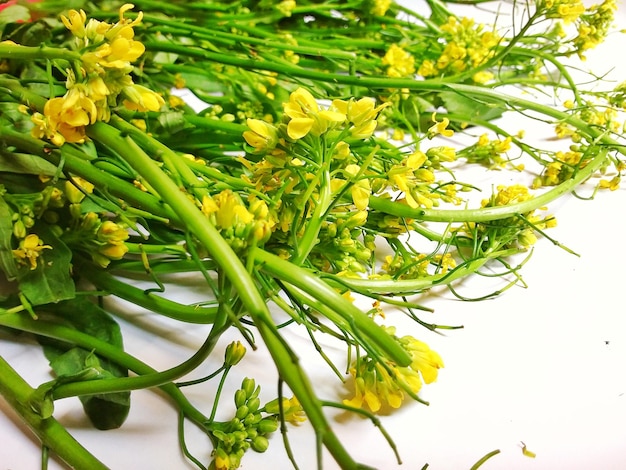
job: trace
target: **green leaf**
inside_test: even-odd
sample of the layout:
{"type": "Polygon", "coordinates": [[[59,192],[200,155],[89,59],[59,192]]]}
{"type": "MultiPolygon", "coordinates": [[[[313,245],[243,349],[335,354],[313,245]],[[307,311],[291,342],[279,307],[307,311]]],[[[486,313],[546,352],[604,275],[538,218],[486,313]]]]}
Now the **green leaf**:
{"type": "Polygon", "coordinates": [[[466,96],[457,92],[442,92],[439,96],[448,112],[454,114],[461,116],[466,117],[468,121],[477,121],[475,120],[489,121],[501,117],[506,109],[498,103],[494,103],[484,100],[478,100],[474,97],[466,96]]]}
{"type": "MultiPolygon", "coordinates": [[[[76,347],[68,349],[65,344],[47,339],[39,338],[44,349],[44,353],[58,378],[65,383],[69,380],[81,380],[97,378],[104,380],[113,377],[125,377],[129,374],[127,370],[108,360],[82,348],[76,347]],[[92,376],[97,370],[97,377],[92,376]]],[[[117,347],[123,350],[123,341],[119,326],[108,313],[84,297],[77,298],[54,305],[47,306],[46,310],[69,326],[117,347]]],[[[130,392],[117,392],[113,393],[79,396],[85,412],[95,427],[102,430],[118,428],[122,425],[128,415],[130,407],[130,392]]]]}
{"type": "Polygon", "coordinates": [[[23,174],[54,176],[57,171],[57,167],[40,157],[35,155],[16,153],[11,153],[8,159],[6,154],[0,154],[0,172],[9,172],[23,174]]]}
{"type": "Polygon", "coordinates": [[[59,239],[54,234],[49,226],[44,223],[36,224],[34,231],[45,244],[49,245],[52,249],[44,249],[38,260],[36,269],[32,269],[28,266],[21,266],[18,272],[19,289],[33,306],[57,302],[73,298],[75,294],[75,284],[70,275],[72,254],[71,250],[59,239]]]}
{"type": "Polygon", "coordinates": [[[0,267],[9,281],[13,281],[17,278],[18,272],[14,257],[12,251],[12,241],[13,231],[12,212],[4,199],[0,195],[0,267]]]}

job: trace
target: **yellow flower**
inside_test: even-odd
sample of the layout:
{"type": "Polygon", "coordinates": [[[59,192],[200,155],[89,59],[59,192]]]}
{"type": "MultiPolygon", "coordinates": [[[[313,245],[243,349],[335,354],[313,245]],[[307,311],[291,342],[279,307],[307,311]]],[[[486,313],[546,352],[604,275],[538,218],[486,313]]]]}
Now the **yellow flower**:
{"type": "Polygon", "coordinates": [[[428,77],[436,75],[438,72],[438,70],[435,64],[432,60],[427,60],[423,61],[419,68],[417,72],[420,76],[424,77],[428,77]]]}
{"type": "Polygon", "coordinates": [[[418,374],[410,368],[398,367],[392,363],[386,363],[387,367],[375,362],[367,356],[359,359],[354,367],[350,369],[350,374],[354,376],[354,398],[342,400],[345,405],[360,408],[366,406],[374,413],[378,412],[385,405],[395,408],[401,407],[407,390],[416,395],[421,388],[422,382],[418,374]]]}
{"type": "Polygon", "coordinates": [[[364,402],[373,412],[379,411],[381,407],[381,401],[374,391],[373,383],[374,377],[369,375],[369,383],[366,385],[364,377],[357,377],[354,379],[355,395],[351,400],[343,400],[343,403],[348,406],[359,408],[363,407],[364,402]]]}
{"type": "Polygon", "coordinates": [[[428,129],[428,138],[432,138],[437,135],[441,135],[445,137],[451,137],[454,135],[454,131],[447,128],[450,122],[449,119],[444,117],[442,121],[436,121],[436,111],[432,115],[431,119],[435,124],[428,129]]]}
{"type": "Polygon", "coordinates": [[[494,74],[490,72],[486,71],[481,71],[477,73],[476,73],[472,76],[472,80],[476,83],[480,84],[484,84],[494,79],[494,74]]]}
{"type": "Polygon", "coordinates": [[[110,244],[119,245],[123,244],[125,240],[129,239],[129,234],[127,229],[120,225],[112,221],[107,220],[102,223],[99,228],[96,235],[98,240],[102,242],[105,242],[110,244]]]}
{"type": "MultiPolygon", "coordinates": [[[[302,407],[295,396],[289,399],[287,398],[282,398],[282,410],[284,420],[293,424],[299,424],[302,422],[306,421],[306,415],[302,407]]],[[[281,410],[278,399],[274,399],[265,405],[265,410],[268,414],[277,415],[279,414],[281,410]]]]}
{"type": "Polygon", "coordinates": [[[126,98],[123,102],[125,107],[130,110],[135,110],[140,112],[153,111],[159,111],[165,103],[164,99],[157,93],[140,85],[134,84],[131,86],[125,87],[122,92],[123,96],[126,98]]]}
{"type": "Polygon", "coordinates": [[[387,65],[387,75],[391,77],[407,77],[413,75],[415,72],[415,68],[414,59],[412,55],[401,47],[396,44],[392,44],[382,60],[382,64],[387,65]]]}
{"type": "Polygon", "coordinates": [[[293,118],[289,121],[287,129],[287,133],[290,138],[294,140],[300,139],[306,136],[311,130],[315,122],[313,118],[304,117],[302,118],[293,118]]]}
{"type": "Polygon", "coordinates": [[[374,0],[374,4],[371,8],[370,12],[375,15],[384,16],[387,12],[391,5],[391,0],[374,0]]]}
{"type": "Polygon", "coordinates": [[[84,198],[86,193],[90,194],[93,192],[94,186],[92,183],[80,177],[73,176],[71,181],[65,181],[64,192],[67,199],[71,204],[77,204],[81,202],[84,198]]]}
{"type": "Polygon", "coordinates": [[[249,130],[243,132],[243,136],[247,143],[255,149],[255,153],[261,153],[269,151],[275,148],[278,142],[278,137],[277,130],[273,125],[261,120],[248,118],[246,122],[249,130]]]}
{"type": "Polygon", "coordinates": [[[359,139],[365,139],[370,138],[377,126],[376,118],[382,109],[392,104],[387,102],[376,107],[374,99],[365,97],[358,100],[350,99],[349,101],[339,100],[332,101],[332,108],[347,118],[349,122],[353,124],[351,131],[352,136],[359,139]]]}
{"type": "Polygon", "coordinates": [[[17,249],[12,250],[14,257],[21,263],[25,264],[29,262],[31,271],[37,268],[37,259],[41,254],[44,249],[51,249],[51,245],[44,245],[43,243],[36,234],[30,234],[21,240],[17,249]]]}
{"type": "Polygon", "coordinates": [[[289,118],[287,125],[287,134],[290,139],[297,140],[302,138],[310,133],[314,136],[319,136],[329,129],[346,120],[345,114],[333,109],[321,110],[317,102],[310,92],[303,88],[299,88],[291,93],[289,101],[284,104],[284,115],[289,118]]]}
{"type": "Polygon", "coordinates": [[[610,180],[605,179],[601,179],[599,183],[599,187],[603,189],[609,189],[612,191],[619,189],[621,177],[619,176],[620,175],[616,176],[610,180]]]}
{"type": "Polygon", "coordinates": [[[71,31],[74,36],[81,39],[85,37],[85,27],[86,15],[83,10],[77,11],[72,9],[68,13],[68,17],[61,15],[61,20],[68,30],[71,31]]]}
{"type": "Polygon", "coordinates": [[[77,88],[71,88],[64,97],[53,98],[47,101],[44,107],[45,125],[34,116],[33,122],[40,125],[40,132],[45,132],[49,139],[52,134],[58,133],[62,135],[65,142],[84,143],[85,135],[84,127],[89,124],[93,124],[97,120],[98,111],[96,106],[92,99],[87,96],[77,88]]]}
{"type": "Polygon", "coordinates": [[[411,356],[412,360],[410,368],[421,374],[424,383],[428,384],[434,382],[437,378],[439,369],[445,367],[439,354],[429,348],[428,345],[408,335],[398,339],[399,341],[411,356]]]}
{"type": "Polygon", "coordinates": [[[215,470],[231,470],[231,464],[229,456],[220,446],[215,451],[214,456],[215,470]]]}

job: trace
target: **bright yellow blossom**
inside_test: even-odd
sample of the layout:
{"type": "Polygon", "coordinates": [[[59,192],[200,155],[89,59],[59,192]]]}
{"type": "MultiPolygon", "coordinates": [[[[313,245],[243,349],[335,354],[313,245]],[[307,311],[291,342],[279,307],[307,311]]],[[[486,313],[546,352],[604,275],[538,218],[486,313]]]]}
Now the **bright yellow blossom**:
{"type": "Polygon", "coordinates": [[[451,137],[454,135],[454,131],[447,128],[450,123],[449,119],[445,117],[440,121],[436,121],[436,113],[433,113],[431,119],[435,124],[429,128],[427,134],[430,139],[437,135],[441,135],[445,137],[451,137]]]}
{"type": "Polygon", "coordinates": [[[254,148],[255,153],[263,153],[274,149],[278,142],[278,137],[277,130],[273,125],[261,120],[248,118],[246,122],[249,130],[243,132],[243,137],[250,146],[254,148]]]}
{"type": "Polygon", "coordinates": [[[382,16],[384,16],[387,12],[391,5],[391,0],[374,0],[373,5],[371,8],[370,12],[375,15],[382,16]]]}
{"type": "Polygon", "coordinates": [[[37,259],[41,254],[44,249],[51,249],[51,245],[44,245],[43,243],[36,234],[30,234],[20,241],[19,246],[17,249],[12,250],[13,256],[21,263],[30,264],[30,269],[33,270],[37,268],[37,259]]]}
{"type": "Polygon", "coordinates": [[[330,128],[334,127],[338,124],[344,122],[346,118],[345,114],[333,109],[321,109],[312,94],[302,87],[291,93],[289,101],[284,104],[284,115],[289,118],[287,125],[287,134],[290,139],[297,140],[302,138],[310,133],[314,136],[319,136],[330,128]]]}
{"type": "Polygon", "coordinates": [[[382,60],[382,63],[387,66],[387,75],[390,77],[409,77],[415,73],[415,64],[414,57],[406,50],[396,44],[392,44],[382,60]]]}
{"type": "Polygon", "coordinates": [[[125,98],[123,102],[125,107],[130,110],[136,110],[141,112],[152,111],[159,111],[165,103],[161,95],[141,85],[134,84],[131,86],[123,88],[122,94],[125,98]]]}
{"type": "MultiPolygon", "coordinates": [[[[431,350],[428,346],[412,337],[406,336],[397,340],[407,351],[411,356],[413,361],[409,367],[400,367],[391,362],[387,361],[383,364],[372,359],[368,356],[362,357],[355,361],[349,373],[354,376],[354,397],[343,401],[346,405],[359,408],[366,406],[373,412],[378,412],[385,405],[395,408],[400,407],[407,393],[415,395],[421,390],[422,382],[431,383],[436,380],[439,368],[443,367],[443,362],[437,353],[431,350]]],[[[391,335],[396,331],[392,328],[387,328],[391,335]]]]}

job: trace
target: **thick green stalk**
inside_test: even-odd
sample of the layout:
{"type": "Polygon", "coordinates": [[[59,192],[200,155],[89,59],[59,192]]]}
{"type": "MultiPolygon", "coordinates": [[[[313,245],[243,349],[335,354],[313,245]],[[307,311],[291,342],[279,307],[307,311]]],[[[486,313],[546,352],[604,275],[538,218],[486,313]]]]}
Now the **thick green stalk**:
{"type": "Polygon", "coordinates": [[[13,146],[24,152],[39,156],[57,166],[61,165],[64,171],[83,178],[114,195],[123,199],[123,203],[129,204],[166,219],[176,221],[176,217],[163,202],[152,195],[138,189],[132,184],[96,167],[77,149],[66,144],[60,148],[54,148],[42,140],[36,139],[26,134],[4,127],[0,127],[0,141],[8,145],[13,146]]]}
{"type": "Polygon", "coordinates": [[[146,293],[146,291],[127,284],[119,280],[107,272],[90,265],[84,269],[80,269],[79,273],[91,282],[98,289],[104,290],[115,296],[133,303],[148,310],[173,319],[189,323],[198,324],[210,324],[214,322],[217,314],[217,308],[211,307],[200,307],[193,305],[186,305],[158,296],[153,293],[146,293]]]}
{"type": "MultiPolygon", "coordinates": [[[[78,469],[104,470],[108,469],[103,463],[90,453],[68,433],[66,429],[53,417],[43,418],[30,406],[29,399],[35,392],[14,369],[0,355],[0,393],[12,408],[37,436],[41,441],[42,445],[48,448],[71,467],[78,469]]],[[[4,446],[9,445],[5,440],[4,446]]],[[[0,315],[1,319],[6,315],[0,315]]],[[[9,465],[8,461],[3,464],[9,465]]]]}
{"type": "MultiPolygon", "coordinates": [[[[253,280],[240,260],[216,229],[201,212],[199,208],[189,199],[185,188],[178,187],[174,182],[157,164],[135,141],[128,137],[122,137],[121,132],[106,123],[98,122],[88,128],[88,133],[91,137],[108,146],[115,151],[149,183],[162,197],[189,231],[194,234],[207,250],[215,261],[222,269],[237,290],[245,306],[252,315],[267,313],[267,308],[253,280]]],[[[161,155],[155,155],[156,159],[161,155]]]]}
{"type": "Polygon", "coordinates": [[[0,58],[7,59],[14,59],[38,61],[49,59],[61,59],[69,61],[75,61],[80,60],[81,55],[78,52],[72,51],[66,48],[54,48],[46,46],[32,47],[34,46],[25,46],[5,41],[5,42],[0,43],[0,58]]]}
{"type": "MultiPolygon", "coordinates": [[[[0,325],[50,338],[55,339],[87,349],[105,357],[119,365],[126,368],[139,375],[153,374],[159,372],[148,365],[116,347],[94,337],[74,329],[40,319],[35,320],[23,314],[0,313],[0,325]]],[[[207,418],[194,407],[174,384],[168,383],[158,387],[171,397],[186,417],[202,427],[207,418]]],[[[91,467],[78,467],[82,469],[91,467]]]]}
{"type": "Polygon", "coordinates": [[[378,197],[370,197],[370,208],[395,216],[415,219],[420,221],[441,222],[486,222],[531,212],[544,206],[565,194],[572,192],[575,188],[588,179],[594,172],[600,168],[607,158],[609,149],[603,147],[596,156],[582,169],[578,171],[576,175],[543,194],[523,202],[501,206],[489,207],[474,209],[436,209],[412,208],[405,204],[399,204],[389,199],[378,197]]]}
{"type": "Polygon", "coordinates": [[[255,249],[250,254],[258,265],[260,269],[277,278],[290,283],[333,309],[336,314],[340,317],[346,326],[357,331],[359,335],[365,335],[370,343],[379,347],[382,352],[395,362],[401,366],[408,366],[412,360],[403,348],[389,335],[382,330],[373,320],[327,285],[316,275],[303,268],[299,268],[292,263],[263,250],[255,249]]]}
{"type": "Polygon", "coordinates": [[[297,362],[295,354],[281,338],[273,322],[265,302],[253,280],[243,264],[227,243],[188,197],[183,187],[179,188],[147,154],[130,137],[122,137],[119,131],[107,124],[99,122],[88,128],[88,135],[115,150],[131,166],[159,193],[181,220],[185,221],[185,226],[204,246],[235,288],[243,304],[255,323],[274,360],[280,375],[297,397],[317,433],[321,435],[328,449],[343,468],[357,468],[356,464],[331,430],[320,404],[306,375],[297,362]]]}
{"type": "Polygon", "coordinates": [[[436,79],[418,80],[407,78],[394,78],[375,76],[359,76],[324,72],[282,63],[208,51],[203,49],[167,43],[146,41],[145,45],[147,49],[155,51],[172,52],[187,56],[238,67],[248,70],[263,70],[276,72],[286,76],[313,79],[322,82],[357,86],[372,90],[379,89],[405,89],[419,91],[446,92],[453,92],[463,96],[469,97],[478,102],[484,101],[499,105],[511,110],[522,109],[529,111],[534,111],[572,125],[592,139],[599,139],[599,142],[613,147],[626,156],[626,149],[612,139],[605,135],[605,131],[597,128],[570,114],[537,102],[506,94],[490,88],[478,86],[444,82],[436,79]]]}
{"type": "Polygon", "coordinates": [[[165,385],[191,372],[204,362],[213,350],[222,333],[227,327],[226,325],[218,330],[213,329],[203,344],[190,358],[178,365],[164,371],[149,373],[138,376],[131,377],[109,378],[102,380],[94,380],[74,382],[56,386],[53,392],[54,399],[59,399],[74,396],[90,395],[144,389],[157,387],[165,385]]]}

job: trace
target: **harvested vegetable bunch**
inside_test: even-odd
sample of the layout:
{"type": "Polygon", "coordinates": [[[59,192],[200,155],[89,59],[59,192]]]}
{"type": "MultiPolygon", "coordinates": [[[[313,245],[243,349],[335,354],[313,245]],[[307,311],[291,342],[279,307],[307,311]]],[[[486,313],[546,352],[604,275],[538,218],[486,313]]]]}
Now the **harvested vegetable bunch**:
{"type": "Polygon", "coordinates": [[[438,286],[454,290],[461,280],[488,268],[516,284],[529,247],[556,222],[545,206],[597,175],[599,190],[619,186],[625,152],[619,113],[624,105],[624,84],[604,91],[582,89],[569,71],[566,58],[587,55],[608,33],[617,4],[610,0],[586,9],[579,1],[537,1],[526,6],[523,22],[511,30],[456,16],[441,2],[430,0],[427,16],[387,1],[339,2],[159,2],[73,2],[70,11],[51,0],[10,5],[2,11],[1,142],[0,263],[12,293],[1,302],[0,325],[36,335],[57,377],[32,390],[5,360],[0,360],[0,391],[37,433],[46,447],[77,468],[103,468],[103,464],[72,439],[53,417],[54,400],[77,395],[94,425],[104,430],[121,426],[130,408],[130,390],[161,387],[186,419],[206,434],[212,446],[201,457],[190,454],[180,433],[183,451],[199,468],[236,469],[247,450],[266,451],[270,435],[287,422],[310,421],[323,445],[343,469],[359,467],[333,431],[323,408],[334,407],[363,415],[380,425],[372,413],[400,406],[407,397],[418,400],[421,387],[436,380],[444,361],[427,344],[384,323],[388,305],[432,330],[452,328],[423,322],[418,316],[420,295],[438,286]],[[108,295],[184,323],[211,325],[204,343],[189,360],[161,372],[124,351],[122,337],[102,298],[108,295]],[[235,412],[229,421],[217,420],[225,378],[247,353],[242,341],[227,345],[222,366],[203,379],[179,381],[214,355],[221,336],[235,330],[252,349],[258,336],[270,351],[282,383],[278,398],[263,404],[254,378],[243,378],[234,395],[235,412]],[[281,329],[303,328],[336,377],[351,387],[351,399],[319,397],[281,329]],[[519,131],[505,129],[498,119],[510,112],[546,122],[562,140],[558,149],[530,146],[519,131]],[[205,281],[203,302],[186,305],[170,298],[166,277],[193,271],[205,281]],[[458,178],[470,166],[515,175],[516,185],[497,184],[490,197],[479,196],[480,182],[458,178]],[[219,377],[214,404],[208,415],[191,404],[183,390],[219,377]],[[563,101],[548,105],[504,91],[514,86],[529,92],[550,90],[563,101]],[[343,365],[328,357],[318,340],[322,335],[340,344],[346,353],[343,365]],[[204,104],[194,109],[178,95],[181,89],[191,90],[204,104]],[[143,289],[130,281],[141,275],[151,284],[143,289]]]}

